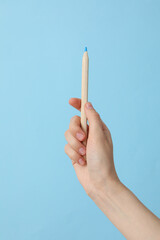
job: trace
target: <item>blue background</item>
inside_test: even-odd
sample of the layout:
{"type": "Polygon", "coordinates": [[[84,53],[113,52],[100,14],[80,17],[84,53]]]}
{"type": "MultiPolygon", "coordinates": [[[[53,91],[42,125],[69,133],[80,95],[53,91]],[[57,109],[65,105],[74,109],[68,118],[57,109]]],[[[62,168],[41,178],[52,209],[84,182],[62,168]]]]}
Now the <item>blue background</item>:
{"type": "Polygon", "coordinates": [[[121,234],[89,198],[77,180],[74,170],[68,157],[64,152],[65,140],[63,133],[67,130],[71,116],[80,114],[68,104],[69,97],[81,97],[81,64],[84,47],[87,46],[90,59],[89,86],[89,99],[100,114],[112,133],[114,148],[115,165],[121,181],[128,186],[147,207],[160,217],[160,140],[160,31],[160,1],[153,0],[121,1],[109,0],[54,1],[48,0],[6,1],[0,0],[0,240],[61,240],[65,239],[76,240],[101,239],[120,240],[124,238],[121,234]]]}

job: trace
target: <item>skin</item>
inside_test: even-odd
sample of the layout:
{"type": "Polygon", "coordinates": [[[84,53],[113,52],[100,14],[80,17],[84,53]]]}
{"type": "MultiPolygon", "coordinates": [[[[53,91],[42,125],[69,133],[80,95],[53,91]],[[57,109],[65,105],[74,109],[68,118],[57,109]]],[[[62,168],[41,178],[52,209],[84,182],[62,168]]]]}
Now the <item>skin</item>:
{"type": "MultiPolygon", "coordinates": [[[[160,219],[157,217],[142,204],[137,198],[119,179],[115,169],[113,155],[113,145],[111,135],[109,130],[99,115],[93,107],[91,103],[86,103],[85,108],[85,112],[89,123],[88,130],[88,136],[85,135],[80,125],[80,116],[73,116],[70,121],[69,128],[65,133],[65,137],[68,143],[65,146],[65,152],[71,160],[79,181],[88,195],[128,240],[160,240],[160,219]],[[87,143],[86,148],[83,144],[84,139],[87,139],[87,143]]],[[[70,98],[69,104],[80,111],[81,109],[81,100],[77,98],[70,98]]]]}

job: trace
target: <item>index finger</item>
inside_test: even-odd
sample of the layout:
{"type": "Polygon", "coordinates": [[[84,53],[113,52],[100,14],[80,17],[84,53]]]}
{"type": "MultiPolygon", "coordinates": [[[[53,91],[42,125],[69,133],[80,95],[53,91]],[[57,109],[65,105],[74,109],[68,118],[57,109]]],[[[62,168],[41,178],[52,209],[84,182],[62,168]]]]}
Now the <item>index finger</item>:
{"type": "Polygon", "coordinates": [[[69,104],[78,110],[81,111],[81,99],[77,98],[70,98],[69,100],[69,104]]]}
{"type": "MultiPolygon", "coordinates": [[[[69,100],[69,104],[81,112],[81,99],[79,98],[70,98],[69,100]]],[[[89,127],[87,123],[87,134],[89,131],[89,127]]]]}

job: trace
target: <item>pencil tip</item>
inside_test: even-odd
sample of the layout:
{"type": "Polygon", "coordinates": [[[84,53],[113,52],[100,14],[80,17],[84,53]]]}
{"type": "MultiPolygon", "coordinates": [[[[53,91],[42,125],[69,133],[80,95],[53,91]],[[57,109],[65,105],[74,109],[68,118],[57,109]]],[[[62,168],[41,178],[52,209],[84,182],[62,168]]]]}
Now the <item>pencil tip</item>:
{"type": "Polygon", "coordinates": [[[85,47],[85,51],[87,51],[87,47],[85,47]]]}

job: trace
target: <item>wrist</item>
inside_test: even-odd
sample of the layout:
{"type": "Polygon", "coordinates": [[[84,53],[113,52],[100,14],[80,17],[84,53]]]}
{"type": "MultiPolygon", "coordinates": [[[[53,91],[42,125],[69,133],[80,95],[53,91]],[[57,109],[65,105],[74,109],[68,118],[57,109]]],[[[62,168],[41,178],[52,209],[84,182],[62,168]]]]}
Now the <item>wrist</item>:
{"type": "Polygon", "coordinates": [[[118,178],[114,179],[111,179],[106,182],[100,186],[96,187],[94,186],[88,195],[89,195],[90,198],[95,202],[97,202],[99,198],[107,197],[114,198],[114,196],[116,196],[122,189],[123,185],[118,178]]]}

